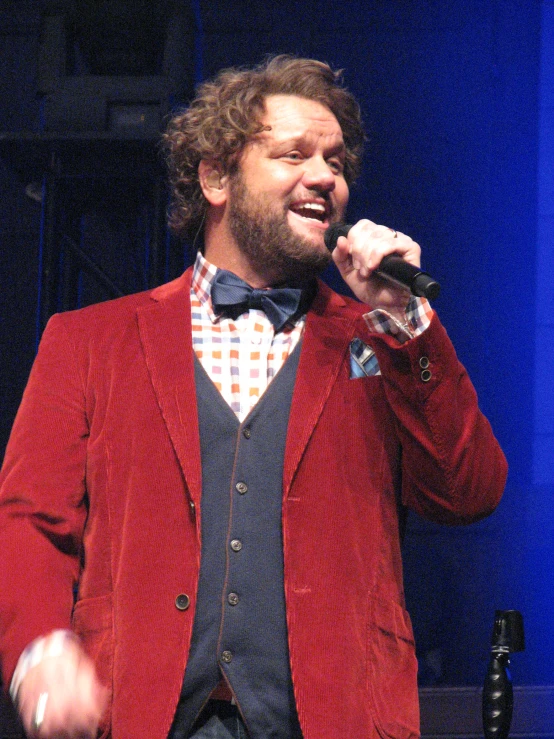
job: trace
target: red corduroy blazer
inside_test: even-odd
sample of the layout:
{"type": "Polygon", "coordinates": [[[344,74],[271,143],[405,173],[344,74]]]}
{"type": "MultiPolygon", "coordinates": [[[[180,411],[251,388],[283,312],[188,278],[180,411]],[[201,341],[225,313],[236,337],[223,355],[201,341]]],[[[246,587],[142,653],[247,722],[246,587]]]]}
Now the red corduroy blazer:
{"type": "MultiPolygon", "coordinates": [[[[194,616],[200,558],[201,470],[191,337],[188,272],[176,281],[155,290],[53,317],[45,332],[13,430],[0,480],[0,652],[6,685],[23,648],[34,638],[56,628],[74,628],[96,663],[99,677],[112,691],[103,734],[118,739],[165,739],[173,719],[185,669],[194,616]],[[191,605],[184,611],[175,606],[179,594],[189,595],[191,605]],[[77,605],[73,608],[73,585],[80,581],[77,605]]],[[[400,503],[433,520],[448,524],[468,523],[489,514],[500,500],[507,465],[488,423],[478,409],[475,392],[436,315],[426,333],[401,346],[391,337],[370,333],[362,317],[366,307],[337,295],[322,284],[307,321],[288,428],[283,481],[283,525],[285,584],[291,666],[298,712],[305,739],[373,738],[412,739],[419,735],[414,642],[403,594],[398,512],[400,503]],[[383,374],[350,380],[349,344],[356,335],[374,348],[383,374]],[[421,374],[427,357],[432,378],[424,382],[421,374]]]]}

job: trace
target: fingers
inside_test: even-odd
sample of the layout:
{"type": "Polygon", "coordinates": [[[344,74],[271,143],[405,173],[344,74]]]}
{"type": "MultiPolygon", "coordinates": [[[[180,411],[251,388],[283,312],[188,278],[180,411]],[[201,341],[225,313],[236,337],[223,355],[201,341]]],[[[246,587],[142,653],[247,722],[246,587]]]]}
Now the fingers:
{"type": "Polygon", "coordinates": [[[92,662],[77,644],[72,644],[62,655],[51,657],[47,657],[29,671],[21,683],[18,695],[18,707],[26,731],[29,737],[45,739],[88,739],[96,736],[97,728],[107,700],[107,692],[98,682],[92,662]]]}
{"type": "Polygon", "coordinates": [[[351,228],[347,237],[340,237],[337,243],[337,253],[333,256],[339,268],[352,268],[358,270],[361,277],[367,279],[379,265],[384,256],[394,253],[398,254],[411,263],[420,266],[420,248],[410,237],[391,228],[377,224],[365,219],[360,221],[351,228]]]}
{"type": "Polygon", "coordinates": [[[388,227],[363,219],[354,225],[350,230],[347,237],[341,236],[333,253],[333,259],[343,278],[358,298],[371,306],[390,306],[401,307],[406,305],[408,293],[406,288],[383,281],[375,272],[385,256],[395,253],[416,266],[420,267],[420,246],[408,236],[388,227]]]}

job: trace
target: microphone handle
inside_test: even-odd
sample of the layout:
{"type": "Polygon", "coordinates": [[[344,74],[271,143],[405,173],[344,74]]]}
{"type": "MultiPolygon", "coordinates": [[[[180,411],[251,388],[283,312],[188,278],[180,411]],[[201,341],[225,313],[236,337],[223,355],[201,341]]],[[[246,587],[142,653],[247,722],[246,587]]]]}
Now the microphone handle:
{"type": "MultiPolygon", "coordinates": [[[[411,264],[398,255],[393,254],[384,257],[375,273],[380,276],[410,290],[414,295],[432,300],[438,297],[441,289],[439,284],[427,273],[411,264]]],[[[326,231],[324,235],[325,244],[329,250],[333,251],[340,236],[347,236],[352,226],[345,223],[333,223],[326,231]]]]}
{"type": "Polygon", "coordinates": [[[433,279],[429,274],[415,267],[400,256],[392,254],[384,257],[375,273],[384,278],[404,287],[408,287],[413,295],[426,298],[432,300],[436,299],[440,293],[440,284],[433,279]]]}

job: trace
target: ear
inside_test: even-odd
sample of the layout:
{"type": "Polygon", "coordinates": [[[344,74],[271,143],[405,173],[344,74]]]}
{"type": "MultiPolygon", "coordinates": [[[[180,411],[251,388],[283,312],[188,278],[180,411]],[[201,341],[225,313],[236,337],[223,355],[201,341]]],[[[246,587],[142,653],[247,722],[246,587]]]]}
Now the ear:
{"type": "Polygon", "coordinates": [[[226,186],[228,178],[223,172],[221,165],[217,162],[206,160],[201,160],[198,169],[200,185],[205,198],[210,204],[215,206],[224,204],[227,198],[227,193],[226,186]]]}

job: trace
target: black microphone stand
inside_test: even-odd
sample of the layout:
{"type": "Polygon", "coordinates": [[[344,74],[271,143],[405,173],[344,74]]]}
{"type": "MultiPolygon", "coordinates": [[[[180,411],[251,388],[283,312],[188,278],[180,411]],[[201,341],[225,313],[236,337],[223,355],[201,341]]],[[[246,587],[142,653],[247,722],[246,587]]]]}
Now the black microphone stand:
{"type": "Polygon", "coordinates": [[[511,652],[524,651],[524,641],[523,618],[519,611],[496,611],[491,643],[491,657],[484,683],[482,705],[483,726],[485,739],[508,739],[511,724],[513,709],[513,691],[511,675],[508,667],[510,663],[509,656],[511,652]]]}

